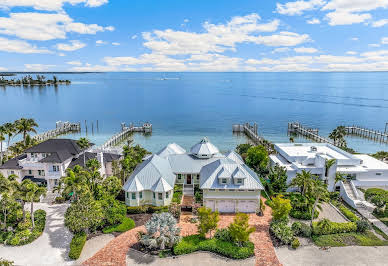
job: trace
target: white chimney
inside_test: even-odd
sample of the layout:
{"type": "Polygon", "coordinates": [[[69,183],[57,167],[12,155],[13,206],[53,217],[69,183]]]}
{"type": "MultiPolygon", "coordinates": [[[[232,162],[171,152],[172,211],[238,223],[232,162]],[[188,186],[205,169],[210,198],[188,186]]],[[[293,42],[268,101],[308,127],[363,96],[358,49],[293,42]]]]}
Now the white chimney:
{"type": "Polygon", "coordinates": [[[98,152],[97,155],[97,159],[99,162],[101,166],[99,171],[100,171],[101,176],[104,176],[106,174],[105,170],[105,166],[103,158],[103,152],[98,152]]]}

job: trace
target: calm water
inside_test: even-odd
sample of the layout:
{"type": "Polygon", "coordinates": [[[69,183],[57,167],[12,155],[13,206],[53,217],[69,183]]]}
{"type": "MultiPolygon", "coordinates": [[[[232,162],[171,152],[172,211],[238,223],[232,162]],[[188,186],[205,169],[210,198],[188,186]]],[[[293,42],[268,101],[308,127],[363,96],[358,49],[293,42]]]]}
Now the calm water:
{"type": "MultiPolygon", "coordinates": [[[[259,134],[274,142],[288,142],[287,129],[287,121],[298,121],[307,126],[319,128],[321,134],[327,136],[337,125],[344,124],[349,125],[356,124],[384,131],[385,124],[388,120],[388,73],[101,73],[97,74],[59,74],[60,79],[72,79],[72,84],[68,86],[33,88],[12,87],[0,88],[0,123],[17,119],[21,117],[33,117],[40,124],[39,131],[53,129],[57,120],[78,122],[86,120],[89,128],[88,137],[97,144],[101,144],[115,132],[119,131],[121,122],[131,122],[138,123],[149,120],[153,125],[153,135],[147,138],[139,134],[134,136],[135,141],[152,151],[156,151],[171,141],[188,148],[205,135],[222,150],[234,149],[235,145],[246,141],[243,136],[233,136],[231,124],[255,120],[259,125],[259,134]],[[94,135],[90,130],[94,121],[94,135]],[[97,134],[96,124],[99,120],[99,130],[97,134]]],[[[374,152],[378,150],[388,150],[388,145],[375,143],[357,138],[348,138],[348,145],[360,152],[374,152]]],[[[79,134],[72,136],[79,138],[79,134]]]]}

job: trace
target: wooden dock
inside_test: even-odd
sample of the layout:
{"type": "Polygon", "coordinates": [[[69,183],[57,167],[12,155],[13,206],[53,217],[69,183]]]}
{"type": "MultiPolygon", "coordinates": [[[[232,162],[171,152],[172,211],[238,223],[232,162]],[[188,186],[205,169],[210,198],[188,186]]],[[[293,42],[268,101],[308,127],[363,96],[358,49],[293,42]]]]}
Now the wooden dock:
{"type": "Polygon", "coordinates": [[[288,125],[288,133],[292,133],[304,136],[305,137],[313,140],[317,142],[328,143],[334,145],[334,142],[327,138],[325,138],[319,135],[319,130],[315,128],[310,128],[304,127],[301,123],[297,122],[289,122],[288,125]]]}
{"type": "Polygon", "coordinates": [[[387,131],[383,132],[377,130],[369,129],[360,126],[356,126],[354,125],[352,126],[345,126],[346,134],[352,136],[357,136],[363,138],[369,139],[377,142],[386,143],[388,144],[388,135],[387,131]]]}
{"type": "Polygon", "coordinates": [[[137,132],[150,133],[152,132],[152,124],[148,123],[145,123],[141,126],[134,126],[132,123],[128,126],[126,126],[124,122],[121,125],[122,130],[119,132],[115,134],[107,141],[101,146],[101,149],[108,149],[118,145],[128,138],[128,137],[132,135],[133,132],[137,132]]]}
{"type": "Polygon", "coordinates": [[[269,152],[271,153],[274,151],[272,143],[271,143],[262,137],[258,135],[258,127],[257,123],[254,122],[253,124],[248,123],[240,124],[234,124],[232,127],[234,133],[243,133],[251,140],[256,144],[262,145],[266,147],[269,152]]]}
{"type": "Polygon", "coordinates": [[[66,134],[74,132],[80,132],[81,128],[80,123],[71,123],[67,121],[68,122],[57,121],[56,124],[56,128],[36,135],[32,137],[32,138],[37,140],[41,142],[49,139],[57,137],[57,136],[66,134]]]}

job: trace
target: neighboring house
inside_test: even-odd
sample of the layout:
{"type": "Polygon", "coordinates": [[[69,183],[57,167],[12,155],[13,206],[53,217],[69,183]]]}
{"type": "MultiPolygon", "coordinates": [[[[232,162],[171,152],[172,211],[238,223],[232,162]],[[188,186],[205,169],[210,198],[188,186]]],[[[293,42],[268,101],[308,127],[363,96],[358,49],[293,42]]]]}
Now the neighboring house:
{"type": "MultiPolygon", "coordinates": [[[[66,174],[65,172],[68,167],[72,167],[78,164],[83,165],[83,152],[77,144],[76,140],[68,139],[49,139],[32,147],[27,149],[23,154],[7,161],[0,168],[1,173],[6,176],[13,174],[17,176],[20,182],[25,179],[29,179],[37,183],[43,184],[47,185],[47,190],[52,190],[57,185],[60,178],[66,174]]],[[[85,157],[90,159],[93,158],[99,158],[100,163],[102,162],[103,175],[108,174],[105,169],[107,168],[111,169],[110,165],[113,159],[117,155],[104,154],[103,156],[96,153],[92,154],[86,152],[85,157]]]]}
{"type": "Polygon", "coordinates": [[[223,155],[206,137],[198,143],[193,146],[188,154],[182,147],[174,143],[168,145],[156,154],[146,157],[144,161],[136,168],[123,187],[123,189],[126,193],[126,204],[130,206],[138,206],[144,204],[151,204],[157,206],[165,206],[171,203],[174,185],[179,184],[183,184],[183,190],[185,195],[194,195],[194,185],[197,185],[203,192],[203,197],[204,205],[220,212],[255,212],[259,208],[260,200],[260,193],[263,187],[259,179],[255,173],[245,165],[241,157],[233,151],[223,155]]]}
{"type": "Polygon", "coordinates": [[[333,191],[339,188],[341,191],[341,195],[345,198],[349,197],[355,200],[359,199],[358,193],[356,187],[383,187],[388,186],[388,164],[378,160],[368,155],[360,154],[351,154],[341,149],[330,144],[322,143],[286,143],[282,144],[275,144],[276,154],[270,156],[271,166],[277,164],[286,168],[288,177],[287,181],[289,184],[295,176],[303,170],[309,171],[328,183],[328,190],[333,191]],[[341,173],[349,182],[335,184],[336,171],[341,173]],[[326,171],[326,160],[335,159],[335,164],[326,171]]]}

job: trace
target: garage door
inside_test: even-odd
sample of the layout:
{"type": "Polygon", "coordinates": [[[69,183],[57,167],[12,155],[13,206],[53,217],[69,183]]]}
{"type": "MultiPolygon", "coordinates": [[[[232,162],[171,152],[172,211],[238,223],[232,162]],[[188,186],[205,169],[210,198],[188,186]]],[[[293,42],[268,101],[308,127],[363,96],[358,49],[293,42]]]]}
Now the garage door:
{"type": "Polygon", "coordinates": [[[239,212],[250,213],[255,213],[257,208],[257,201],[250,201],[246,200],[248,201],[238,201],[237,206],[237,210],[235,211],[239,212]]]}
{"type": "Polygon", "coordinates": [[[214,210],[215,201],[213,200],[207,200],[205,201],[205,205],[208,209],[209,207],[213,212],[214,210]]]}
{"type": "Polygon", "coordinates": [[[220,213],[234,213],[235,211],[235,201],[233,200],[221,200],[217,202],[217,208],[220,213]]]}

